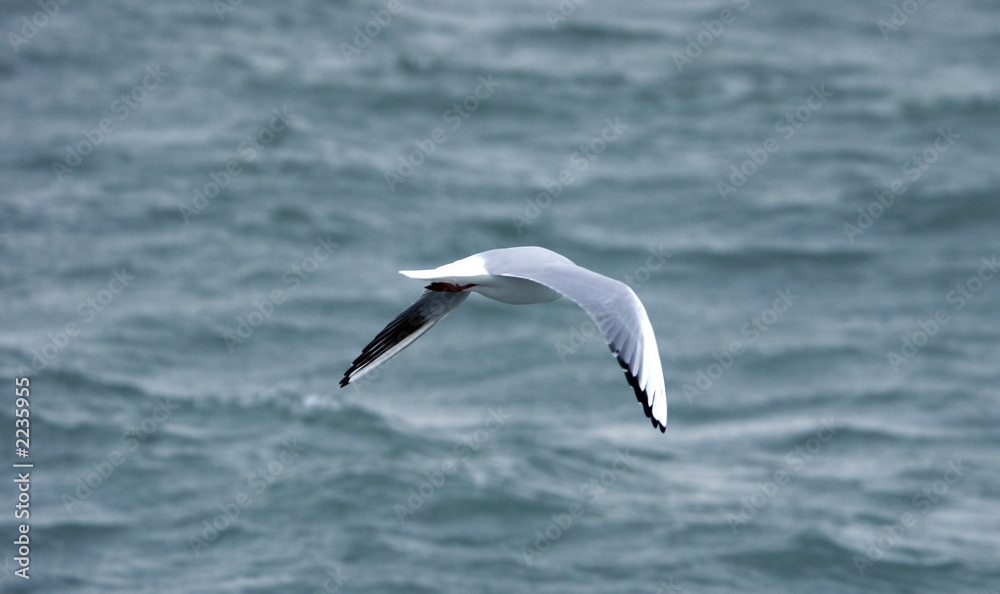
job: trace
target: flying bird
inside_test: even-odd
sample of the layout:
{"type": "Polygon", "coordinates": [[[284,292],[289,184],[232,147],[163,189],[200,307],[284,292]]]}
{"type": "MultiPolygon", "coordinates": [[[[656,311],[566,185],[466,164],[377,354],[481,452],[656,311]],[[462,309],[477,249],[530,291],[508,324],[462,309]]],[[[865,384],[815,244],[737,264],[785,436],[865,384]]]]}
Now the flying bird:
{"type": "Polygon", "coordinates": [[[460,305],[473,291],[507,304],[532,304],[553,301],[565,295],[590,314],[620,365],[652,425],[664,433],[667,423],[667,402],[662,370],[654,333],[642,303],[628,285],[579,266],[564,256],[540,247],[515,247],[485,251],[430,270],[402,270],[401,274],[414,279],[430,281],[420,298],[385,327],[366,347],[345,373],[339,385],[345,387],[399,353],[460,305]]]}

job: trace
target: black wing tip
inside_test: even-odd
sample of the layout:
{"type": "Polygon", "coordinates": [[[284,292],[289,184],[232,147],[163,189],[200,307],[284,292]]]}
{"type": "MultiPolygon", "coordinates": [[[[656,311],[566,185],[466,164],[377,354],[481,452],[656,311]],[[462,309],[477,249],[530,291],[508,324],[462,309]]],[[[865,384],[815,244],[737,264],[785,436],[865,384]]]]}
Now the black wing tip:
{"type": "Polygon", "coordinates": [[[624,371],[627,381],[633,389],[637,399],[643,407],[644,412],[651,421],[654,428],[659,429],[661,433],[665,433],[666,426],[653,417],[652,409],[648,402],[648,396],[644,390],[640,387],[637,379],[630,371],[627,363],[621,357],[616,354],[617,361],[624,371]]]}
{"type": "Polygon", "coordinates": [[[436,323],[467,298],[468,294],[463,292],[427,290],[412,304],[389,323],[363,348],[361,353],[352,363],[340,383],[340,387],[346,387],[355,375],[377,361],[387,352],[417,332],[424,332],[436,323]]]}

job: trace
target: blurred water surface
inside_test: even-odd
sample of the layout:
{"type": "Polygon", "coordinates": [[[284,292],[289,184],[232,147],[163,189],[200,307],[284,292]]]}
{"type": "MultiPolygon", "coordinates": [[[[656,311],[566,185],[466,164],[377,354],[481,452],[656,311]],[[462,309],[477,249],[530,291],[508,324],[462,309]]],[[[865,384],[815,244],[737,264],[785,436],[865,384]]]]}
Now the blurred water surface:
{"type": "MultiPolygon", "coordinates": [[[[32,580],[15,578],[12,545],[0,549],[4,592],[992,592],[1000,588],[998,297],[1000,13],[992,2],[753,2],[508,3],[319,1],[126,3],[76,0],[47,16],[38,2],[5,3],[0,20],[8,44],[0,54],[0,317],[0,368],[7,383],[26,371],[32,376],[32,580]],[[538,244],[634,286],[656,328],[671,405],[668,433],[653,430],[584,313],[568,301],[516,308],[475,297],[359,388],[338,389],[339,377],[366,342],[420,292],[396,270],[434,267],[481,250],[538,244]]],[[[12,399],[0,406],[4,427],[13,427],[12,399]]],[[[12,504],[16,488],[4,478],[0,496],[12,504]]],[[[14,536],[15,519],[5,514],[2,534],[14,536]]]]}

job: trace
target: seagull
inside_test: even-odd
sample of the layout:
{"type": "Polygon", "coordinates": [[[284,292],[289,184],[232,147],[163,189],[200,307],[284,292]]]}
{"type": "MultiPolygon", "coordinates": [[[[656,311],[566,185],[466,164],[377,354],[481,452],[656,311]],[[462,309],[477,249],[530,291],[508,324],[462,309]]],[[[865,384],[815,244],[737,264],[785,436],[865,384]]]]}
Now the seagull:
{"type": "Polygon", "coordinates": [[[664,433],[667,425],[667,401],[661,364],[654,332],[642,303],[628,285],[579,266],[564,256],[544,248],[531,246],[488,250],[430,270],[403,270],[398,272],[410,278],[430,281],[421,297],[385,327],[362,351],[345,373],[339,385],[344,387],[373,370],[399,353],[460,305],[473,291],[506,304],[533,304],[553,301],[565,296],[579,305],[591,316],[623,370],[627,380],[653,426],[664,433]]]}

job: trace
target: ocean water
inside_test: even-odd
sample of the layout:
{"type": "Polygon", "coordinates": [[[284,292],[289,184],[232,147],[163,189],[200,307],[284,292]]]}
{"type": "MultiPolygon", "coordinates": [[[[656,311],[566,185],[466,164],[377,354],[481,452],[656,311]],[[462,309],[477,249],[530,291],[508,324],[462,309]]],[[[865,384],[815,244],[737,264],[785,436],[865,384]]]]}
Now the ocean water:
{"type": "Polygon", "coordinates": [[[555,2],[181,0],[156,3],[74,1],[6,2],[0,10],[0,371],[5,385],[0,410],[8,463],[30,462],[30,519],[15,519],[16,469],[0,477],[0,590],[7,592],[635,592],[1000,592],[1000,315],[1000,68],[1000,6],[986,0],[555,2]],[[336,386],[359,350],[422,290],[396,270],[435,267],[482,250],[538,244],[631,285],[644,303],[657,335],[671,405],[666,434],[653,429],[584,312],[567,301],[517,308],[475,296],[403,354],[353,387],[336,386]],[[15,377],[30,376],[30,455],[14,454],[15,377]],[[30,525],[30,581],[16,575],[18,525],[30,525]]]}

